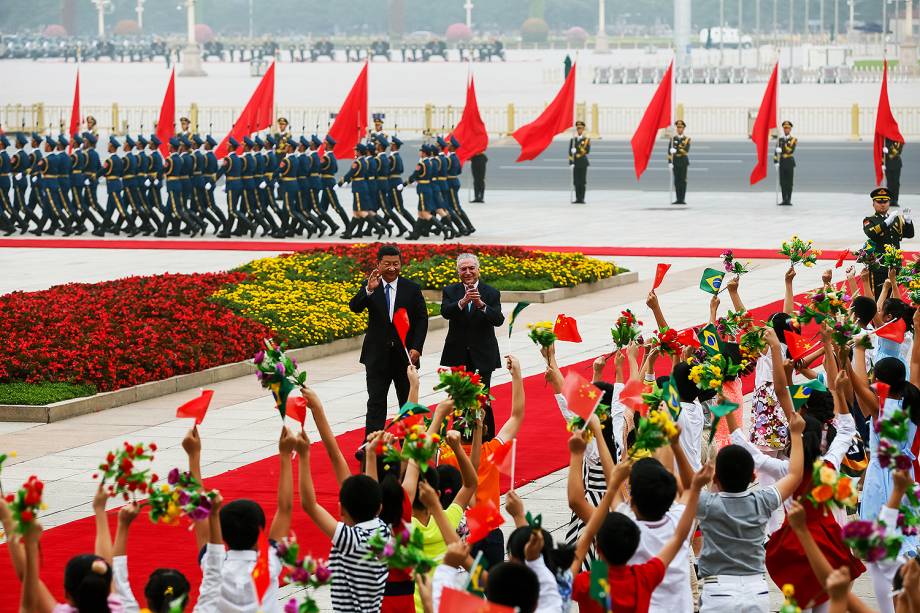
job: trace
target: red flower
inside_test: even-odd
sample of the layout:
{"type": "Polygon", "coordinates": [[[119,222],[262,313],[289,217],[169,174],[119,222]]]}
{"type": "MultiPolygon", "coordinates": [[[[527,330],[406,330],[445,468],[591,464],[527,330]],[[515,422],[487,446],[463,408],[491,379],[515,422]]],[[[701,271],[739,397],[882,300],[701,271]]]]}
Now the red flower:
{"type": "Polygon", "coordinates": [[[21,521],[26,523],[31,522],[35,519],[35,514],[29,509],[23,509],[20,514],[21,521]]]}
{"type": "Polygon", "coordinates": [[[115,459],[115,455],[113,452],[109,452],[106,457],[106,462],[109,464],[113,463],[115,459]]]}
{"type": "Polygon", "coordinates": [[[156,483],[159,479],[158,475],[154,473],[155,474],[152,474],[150,481],[151,484],[156,483]]]}
{"type": "Polygon", "coordinates": [[[154,452],[157,451],[158,448],[156,444],[154,443],[150,443],[149,448],[150,450],[154,452]]]}

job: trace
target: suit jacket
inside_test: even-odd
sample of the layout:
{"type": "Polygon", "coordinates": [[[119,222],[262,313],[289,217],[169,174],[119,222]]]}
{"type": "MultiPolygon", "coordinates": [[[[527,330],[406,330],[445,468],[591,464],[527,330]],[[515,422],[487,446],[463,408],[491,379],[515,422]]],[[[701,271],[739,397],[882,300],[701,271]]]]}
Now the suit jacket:
{"type": "Polygon", "coordinates": [[[503,325],[504,319],[501,309],[500,292],[480,281],[478,287],[481,298],[486,305],[485,309],[476,309],[474,305],[471,312],[460,308],[458,304],[465,294],[465,286],[461,283],[455,283],[444,287],[442,296],[441,315],[449,321],[449,328],[441,358],[441,365],[448,366],[464,365],[471,369],[476,368],[485,371],[491,371],[501,366],[501,362],[498,345],[495,334],[495,327],[503,325]],[[468,351],[474,364],[469,364],[468,351]]]}
{"type": "MultiPolygon", "coordinates": [[[[366,280],[348,305],[355,314],[367,310],[369,315],[367,331],[363,343],[360,362],[370,368],[382,367],[389,360],[394,359],[407,360],[401,341],[387,311],[382,278],[381,284],[371,295],[366,294],[366,280]]],[[[428,325],[428,317],[425,302],[419,286],[415,283],[399,277],[397,281],[394,313],[400,308],[406,308],[410,325],[406,340],[406,349],[414,349],[421,354],[427,333],[428,325]]]]}

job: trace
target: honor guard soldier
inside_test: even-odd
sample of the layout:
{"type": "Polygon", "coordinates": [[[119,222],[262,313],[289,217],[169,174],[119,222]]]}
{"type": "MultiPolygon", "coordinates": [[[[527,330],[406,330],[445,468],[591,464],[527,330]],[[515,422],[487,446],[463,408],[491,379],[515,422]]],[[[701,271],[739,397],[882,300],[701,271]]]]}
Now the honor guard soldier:
{"type": "Polygon", "coordinates": [[[691,144],[691,138],[683,133],[687,124],[682,120],[675,121],[676,134],[670,140],[667,159],[672,171],[676,198],[673,204],[686,204],[685,199],[687,183],[687,177],[689,162],[689,151],[691,144]]]}
{"type": "Polygon", "coordinates": [[[77,225],[77,221],[78,217],[77,210],[78,203],[73,203],[71,189],[73,168],[71,157],[66,151],[69,145],[68,139],[62,134],[57,137],[56,153],[58,168],[57,175],[60,197],[66,208],[66,215],[70,220],[73,232],[79,235],[85,233],[85,227],[77,225]]]}
{"type": "Polygon", "coordinates": [[[363,143],[359,142],[354,146],[355,156],[349,169],[338,183],[339,187],[346,183],[350,183],[353,200],[353,216],[341,237],[346,239],[362,236],[362,228],[365,223],[368,214],[366,210],[368,197],[364,174],[366,169],[364,157],[366,153],[366,149],[363,143]]]}
{"type": "Polygon", "coordinates": [[[373,113],[372,118],[374,126],[372,130],[368,130],[368,135],[371,141],[376,139],[377,135],[387,136],[383,130],[383,125],[385,117],[385,113],[373,113]]]}
{"type": "Polygon", "coordinates": [[[102,164],[96,146],[98,139],[97,135],[87,130],[82,136],[84,151],[86,158],[84,169],[85,180],[84,185],[84,191],[87,203],[90,209],[98,215],[101,222],[101,230],[105,232],[111,229],[111,221],[106,219],[104,210],[98,201],[98,189],[99,179],[102,173],[102,164]]]}
{"type": "Polygon", "coordinates": [[[171,224],[168,235],[175,237],[181,234],[180,226],[181,222],[185,222],[187,228],[191,228],[192,224],[189,220],[182,201],[183,197],[182,178],[184,164],[180,154],[181,141],[179,135],[169,138],[168,145],[169,155],[164,162],[164,175],[166,183],[166,199],[165,206],[167,211],[164,218],[164,225],[171,224]]]}
{"type": "Polygon", "coordinates": [[[320,237],[324,234],[325,228],[316,216],[313,201],[310,179],[310,175],[312,168],[312,160],[308,152],[310,143],[305,135],[301,135],[298,140],[297,156],[294,158],[298,164],[297,174],[298,178],[299,196],[298,201],[302,217],[308,221],[306,228],[309,239],[314,232],[318,232],[320,237]]]}
{"type": "Polygon", "coordinates": [[[185,136],[187,137],[191,135],[190,125],[190,121],[188,117],[180,117],[180,130],[177,136],[185,136]]]}
{"type": "Polygon", "coordinates": [[[164,222],[162,228],[164,230],[168,230],[169,222],[167,221],[168,213],[168,208],[164,204],[161,190],[163,183],[164,159],[159,150],[159,148],[162,142],[156,134],[151,134],[148,143],[149,148],[148,152],[149,164],[149,168],[148,177],[151,183],[148,187],[147,198],[149,205],[163,215],[164,222]]]}
{"type": "Polygon", "coordinates": [[[899,207],[898,201],[900,186],[900,178],[902,166],[902,161],[901,156],[904,144],[903,142],[886,138],[883,148],[884,160],[884,168],[886,180],[886,184],[890,197],[890,207],[899,207]]]}
{"type": "Polygon", "coordinates": [[[276,150],[278,154],[283,154],[287,153],[287,144],[291,139],[291,135],[288,120],[284,117],[279,117],[277,120],[277,124],[278,128],[273,137],[275,141],[276,150]]]}
{"type": "Polygon", "coordinates": [[[447,149],[448,151],[447,158],[449,163],[447,174],[447,183],[448,185],[453,218],[456,226],[462,228],[461,234],[465,235],[469,235],[475,232],[475,228],[472,225],[467,215],[460,204],[460,198],[459,193],[461,185],[460,180],[460,175],[462,171],[462,167],[457,152],[461,145],[459,141],[452,135],[449,136],[447,149]]]}
{"type": "Polygon", "coordinates": [[[37,226],[39,220],[27,199],[26,192],[29,181],[29,175],[32,163],[30,155],[26,153],[25,148],[29,140],[21,133],[15,136],[15,145],[17,150],[11,159],[11,163],[13,198],[13,205],[18,213],[21,220],[20,230],[22,234],[28,231],[30,221],[34,221],[37,226]]]}
{"type": "MultiPolygon", "coordinates": [[[[889,213],[890,199],[890,191],[886,188],[877,188],[870,193],[875,213],[871,216],[863,219],[863,229],[876,253],[880,256],[884,251],[886,246],[890,245],[896,249],[900,249],[900,244],[902,239],[915,237],[915,232],[909,209],[904,209],[900,215],[893,215],[889,213]]],[[[880,294],[881,287],[888,275],[888,269],[876,264],[872,270],[872,277],[876,297],[880,294]]]]}
{"type": "Polygon", "coordinates": [[[127,230],[130,236],[134,236],[137,232],[134,221],[134,214],[128,208],[122,198],[123,184],[124,160],[118,154],[121,144],[114,136],[110,136],[108,146],[109,158],[102,164],[102,176],[106,179],[107,202],[105,214],[105,221],[110,221],[117,212],[118,219],[111,224],[114,234],[118,235],[123,228],[127,230]]]}
{"type": "Polygon", "coordinates": [[[797,144],[797,138],[791,135],[793,124],[788,120],[782,122],[783,136],[779,137],[777,145],[774,155],[774,163],[778,167],[780,184],[782,196],[782,200],[779,204],[785,206],[792,206],[791,200],[794,181],[794,170],[796,165],[794,155],[797,144]]]}
{"type": "Polygon", "coordinates": [[[569,148],[569,163],[573,168],[573,180],[575,195],[574,203],[581,204],[585,204],[586,177],[589,164],[588,156],[590,153],[590,139],[584,134],[585,124],[583,121],[576,121],[576,135],[570,139],[569,148]]]}
{"type": "Polygon", "coordinates": [[[321,198],[321,205],[325,211],[330,207],[334,209],[346,227],[349,225],[350,218],[345,212],[338,199],[336,191],[336,177],[338,170],[338,164],[334,152],[336,142],[332,137],[327,134],[324,139],[324,152],[321,158],[320,170],[323,188],[323,192],[321,198]]]}
{"type": "Polygon", "coordinates": [[[310,138],[309,156],[310,162],[309,182],[311,197],[311,205],[317,218],[328,226],[328,232],[330,236],[334,235],[338,232],[339,227],[328,214],[327,208],[323,206],[322,201],[323,182],[322,173],[322,162],[319,152],[319,148],[323,143],[315,133],[310,138]]]}
{"type": "Polygon", "coordinates": [[[192,153],[193,145],[190,135],[179,135],[180,147],[181,172],[182,204],[187,217],[187,221],[192,237],[199,233],[204,236],[207,227],[204,221],[199,217],[199,213],[195,205],[193,184],[194,158],[192,153]]]}
{"type": "Polygon", "coordinates": [[[484,203],[485,180],[487,163],[488,159],[484,152],[480,152],[470,158],[470,164],[473,181],[473,198],[470,202],[477,203],[484,203]]]}
{"type": "Polygon", "coordinates": [[[403,202],[402,181],[402,175],[404,171],[404,163],[399,151],[403,143],[395,134],[390,140],[390,170],[388,186],[391,200],[397,214],[402,216],[407,222],[409,227],[414,227],[415,223],[415,219],[405,207],[403,202]]]}
{"type": "Polygon", "coordinates": [[[82,137],[78,134],[74,134],[72,138],[75,147],[70,157],[72,165],[71,182],[71,198],[76,210],[74,221],[78,229],[85,229],[85,221],[89,220],[92,226],[92,234],[100,237],[105,235],[100,223],[96,218],[88,199],[86,189],[90,182],[86,174],[88,159],[83,146],[84,142],[82,137]]]}
{"type": "Polygon", "coordinates": [[[202,179],[207,205],[212,215],[217,219],[221,226],[221,233],[227,225],[227,219],[220,207],[216,203],[214,195],[220,170],[220,166],[214,150],[218,143],[209,133],[204,140],[204,148],[205,164],[202,175],[202,179]]]}
{"type": "Polygon", "coordinates": [[[4,230],[6,237],[17,231],[17,226],[21,226],[21,221],[9,198],[11,183],[12,161],[5,149],[10,147],[10,143],[5,134],[0,134],[0,229],[4,230]]]}

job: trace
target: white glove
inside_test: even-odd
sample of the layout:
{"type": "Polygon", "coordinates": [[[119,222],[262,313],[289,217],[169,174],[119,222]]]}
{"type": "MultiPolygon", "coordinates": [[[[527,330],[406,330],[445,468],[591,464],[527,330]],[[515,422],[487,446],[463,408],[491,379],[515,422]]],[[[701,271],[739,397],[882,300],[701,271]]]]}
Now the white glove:
{"type": "Polygon", "coordinates": [[[912,223],[911,210],[912,209],[906,208],[902,210],[902,219],[903,217],[905,223],[912,223]]]}
{"type": "Polygon", "coordinates": [[[86,186],[90,186],[91,183],[89,179],[84,179],[84,185],[86,186]]]}
{"type": "Polygon", "coordinates": [[[401,192],[402,191],[405,189],[405,185],[400,183],[400,184],[397,185],[396,189],[401,192]]]}
{"type": "Polygon", "coordinates": [[[213,185],[209,182],[206,182],[205,184],[205,188],[210,190],[212,186],[213,185]]]}
{"type": "Polygon", "coordinates": [[[259,187],[260,189],[264,189],[267,185],[268,184],[264,181],[262,181],[261,183],[260,181],[259,187]]]}
{"type": "Polygon", "coordinates": [[[887,154],[889,152],[889,148],[884,146],[882,150],[884,154],[887,154]]]}
{"type": "Polygon", "coordinates": [[[673,155],[674,154],[677,152],[676,148],[673,148],[673,147],[669,149],[669,153],[673,155]]]}
{"type": "Polygon", "coordinates": [[[673,163],[670,163],[669,161],[668,165],[669,169],[673,169],[673,163]]]}
{"type": "Polygon", "coordinates": [[[576,147],[575,149],[574,147],[570,149],[570,153],[573,154],[577,153],[576,152],[576,147]]]}
{"type": "Polygon", "coordinates": [[[21,180],[23,176],[22,173],[16,173],[14,177],[15,180],[17,181],[21,180]]]}
{"type": "Polygon", "coordinates": [[[776,147],[775,149],[775,153],[780,153],[782,152],[782,148],[780,147],[776,147]]]}
{"type": "Polygon", "coordinates": [[[886,225],[890,226],[894,223],[898,216],[896,215],[889,215],[885,220],[886,225]]]}
{"type": "Polygon", "coordinates": [[[145,179],[144,184],[147,187],[151,186],[151,182],[149,179],[145,179]]]}
{"type": "Polygon", "coordinates": [[[31,178],[31,181],[33,184],[38,182],[38,177],[33,175],[31,178]]]}

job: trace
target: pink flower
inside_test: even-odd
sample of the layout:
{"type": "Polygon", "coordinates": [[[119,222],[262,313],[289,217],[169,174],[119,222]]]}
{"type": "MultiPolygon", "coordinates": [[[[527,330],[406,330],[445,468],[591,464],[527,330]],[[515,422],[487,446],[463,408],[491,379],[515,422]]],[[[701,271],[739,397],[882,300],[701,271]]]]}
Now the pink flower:
{"type": "Polygon", "coordinates": [[[284,613],[298,613],[299,609],[298,603],[296,599],[292,598],[285,604],[284,609],[284,613]]]}
{"type": "Polygon", "coordinates": [[[179,480],[180,476],[180,472],[178,468],[174,468],[168,472],[167,483],[171,485],[175,485],[179,480]]]}
{"type": "Polygon", "coordinates": [[[323,583],[328,582],[331,577],[331,571],[328,566],[322,564],[318,564],[315,572],[315,576],[317,580],[323,583]]]}

